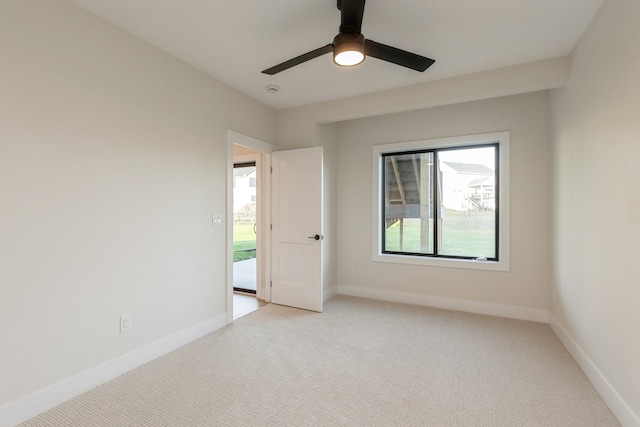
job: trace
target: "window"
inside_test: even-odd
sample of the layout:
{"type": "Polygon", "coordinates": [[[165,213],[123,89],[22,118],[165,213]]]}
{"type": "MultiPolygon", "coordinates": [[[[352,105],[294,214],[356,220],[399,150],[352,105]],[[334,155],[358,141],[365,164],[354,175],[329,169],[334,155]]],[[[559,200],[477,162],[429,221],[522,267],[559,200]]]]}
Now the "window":
{"type": "Polygon", "coordinates": [[[376,179],[374,204],[377,244],[374,249],[374,261],[380,261],[508,271],[508,165],[509,133],[499,133],[374,146],[376,179]]]}

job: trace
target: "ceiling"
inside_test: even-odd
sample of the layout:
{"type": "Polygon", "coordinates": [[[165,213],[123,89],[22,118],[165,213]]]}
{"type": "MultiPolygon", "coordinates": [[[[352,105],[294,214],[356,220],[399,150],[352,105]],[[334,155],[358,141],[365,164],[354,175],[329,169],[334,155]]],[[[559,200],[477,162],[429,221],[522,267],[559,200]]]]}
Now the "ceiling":
{"type": "Polygon", "coordinates": [[[153,45],[273,108],[282,109],[346,97],[443,78],[570,54],[604,0],[367,0],[361,31],[367,38],[435,59],[437,63],[422,73],[372,58],[353,68],[342,68],[333,64],[330,53],[272,76],[261,74],[262,70],[301,54],[330,43],[338,32],[340,13],[333,0],[69,0],[153,45]],[[267,90],[267,85],[278,85],[277,94],[267,90]]]}

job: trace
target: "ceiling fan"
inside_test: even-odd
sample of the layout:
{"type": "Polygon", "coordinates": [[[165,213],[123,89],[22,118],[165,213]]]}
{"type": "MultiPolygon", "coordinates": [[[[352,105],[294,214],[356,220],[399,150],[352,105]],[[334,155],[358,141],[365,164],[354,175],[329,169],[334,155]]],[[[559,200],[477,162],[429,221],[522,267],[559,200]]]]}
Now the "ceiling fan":
{"type": "Polygon", "coordinates": [[[343,66],[353,66],[361,63],[367,55],[418,71],[423,72],[433,64],[435,60],[367,39],[361,33],[361,29],[364,10],[365,0],[337,0],[337,7],[341,12],[341,24],[339,28],[339,33],[334,39],[332,43],[301,55],[277,65],[262,71],[265,74],[272,75],[333,51],[334,63],[343,66]]]}

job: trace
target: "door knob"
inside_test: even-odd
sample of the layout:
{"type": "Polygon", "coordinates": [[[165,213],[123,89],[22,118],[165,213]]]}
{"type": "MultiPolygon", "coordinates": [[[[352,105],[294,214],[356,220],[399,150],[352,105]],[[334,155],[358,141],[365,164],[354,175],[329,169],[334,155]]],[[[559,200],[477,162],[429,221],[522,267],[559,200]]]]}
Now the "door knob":
{"type": "Polygon", "coordinates": [[[309,236],[308,239],[320,240],[320,235],[317,234],[313,236],[309,236]]]}

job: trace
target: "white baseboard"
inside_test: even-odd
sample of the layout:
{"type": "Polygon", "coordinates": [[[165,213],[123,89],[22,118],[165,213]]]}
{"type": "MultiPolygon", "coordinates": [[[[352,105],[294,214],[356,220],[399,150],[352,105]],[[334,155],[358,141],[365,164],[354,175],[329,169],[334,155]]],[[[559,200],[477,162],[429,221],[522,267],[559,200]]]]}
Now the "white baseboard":
{"type": "Polygon", "coordinates": [[[221,328],[227,325],[226,313],[207,320],[121,356],[33,393],[23,398],[0,407],[0,427],[9,427],[17,425],[104,383],[144,364],[221,328]]]}
{"type": "Polygon", "coordinates": [[[338,285],[338,294],[394,302],[432,307],[508,318],[546,323],[548,323],[549,314],[547,310],[516,306],[442,297],[433,296],[386,290],[376,289],[347,285],[338,285]]]}
{"type": "Polygon", "coordinates": [[[549,320],[550,326],[587,377],[591,383],[606,403],[623,427],[640,427],[640,417],[636,414],[633,411],[613,387],[602,373],[572,337],[555,316],[550,315],[549,320]]]}
{"type": "Polygon", "coordinates": [[[334,286],[326,290],[324,290],[323,295],[323,302],[325,302],[332,298],[333,297],[338,294],[338,287],[336,286],[334,286]]]}

